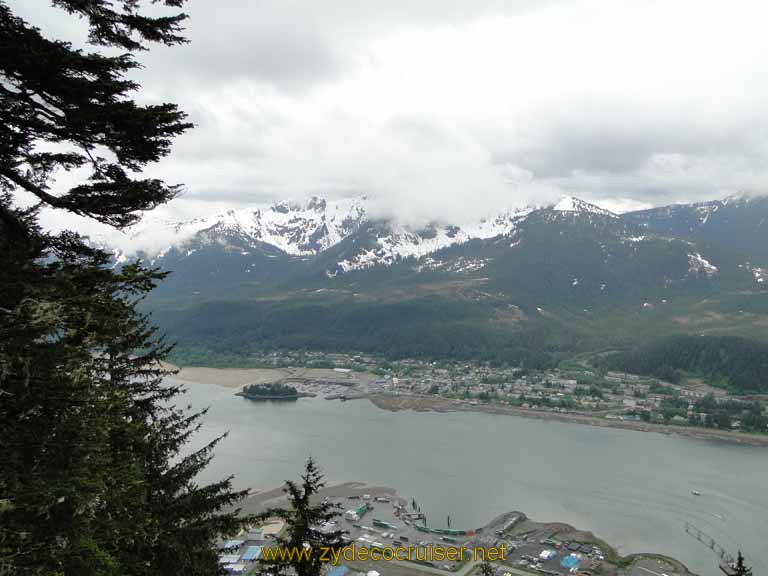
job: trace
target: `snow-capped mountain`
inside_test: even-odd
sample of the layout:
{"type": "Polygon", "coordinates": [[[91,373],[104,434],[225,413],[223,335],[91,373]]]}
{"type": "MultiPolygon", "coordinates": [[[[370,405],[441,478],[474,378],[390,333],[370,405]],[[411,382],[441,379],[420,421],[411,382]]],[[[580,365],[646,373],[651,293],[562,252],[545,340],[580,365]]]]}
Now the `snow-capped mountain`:
{"type": "Polygon", "coordinates": [[[226,245],[226,239],[239,238],[239,245],[262,246],[271,246],[288,255],[297,256],[316,254],[336,244],[356,231],[365,218],[365,198],[333,201],[333,202],[314,197],[303,203],[283,202],[272,205],[228,211],[183,222],[171,222],[146,219],[126,233],[135,243],[127,249],[120,250],[125,254],[139,253],[152,259],[161,257],[171,249],[183,250],[199,248],[199,244],[214,243],[226,245]],[[153,246],[147,246],[142,242],[150,230],[153,246]]]}
{"type": "Polygon", "coordinates": [[[551,209],[556,212],[565,212],[581,214],[594,214],[616,218],[619,218],[616,214],[584,201],[570,196],[567,196],[560,199],[551,209]]]}
{"type": "Polygon", "coordinates": [[[417,230],[403,225],[394,220],[381,221],[370,215],[368,199],[364,197],[331,201],[314,197],[304,202],[282,202],[274,205],[234,210],[181,222],[171,222],[148,219],[126,232],[129,239],[118,247],[104,239],[99,243],[112,249],[118,262],[136,254],[154,262],[160,261],[170,253],[189,255],[207,246],[216,245],[225,250],[245,252],[251,250],[273,250],[285,256],[298,257],[315,256],[332,248],[360,232],[366,224],[377,223],[373,240],[356,252],[340,259],[332,273],[363,269],[378,265],[389,265],[399,260],[412,257],[421,258],[450,246],[472,241],[512,235],[519,223],[535,210],[550,209],[555,212],[617,217],[610,212],[576,198],[564,197],[555,206],[540,208],[506,209],[491,217],[467,223],[432,224],[417,230]]]}
{"type": "MultiPolygon", "coordinates": [[[[315,197],[303,202],[287,202],[220,213],[183,222],[144,221],[127,234],[137,244],[131,249],[113,247],[116,265],[135,255],[173,273],[178,278],[202,286],[234,286],[244,283],[272,284],[304,278],[319,277],[334,279],[347,274],[412,262],[412,270],[460,274],[493,272],[503,277],[521,257],[509,254],[527,255],[551,261],[565,258],[564,254],[554,254],[557,236],[566,243],[556,250],[592,252],[572,255],[553,275],[569,269],[567,283],[572,288],[587,289],[580,266],[594,257],[590,265],[606,268],[594,283],[604,293],[610,284],[605,278],[629,261],[651,258],[650,254],[665,253],[665,282],[679,282],[687,277],[716,278],[721,271],[703,248],[694,244],[703,236],[706,241],[713,232],[723,236],[719,215],[729,213],[732,221],[745,210],[741,199],[677,206],[619,215],[574,197],[564,197],[552,205],[537,208],[507,209],[480,221],[457,224],[434,223],[415,230],[394,220],[383,220],[372,215],[367,197],[331,201],[315,197]],[[151,237],[155,249],[144,249],[141,244],[151,237]]],[[[764,242],[746,251],[739,270],[761,269],[766,263],[764,242]]],[[[760,221],[750,237],[764,233],[760,221]]],[[[739,242],[731,236],[726,242],[739,242]]]]}
{"type": "MultiPolygon", "coordinates": [[[[501,210],[492,217],[468,223],[435,223],[415,229],[394,220],[377,219],[367,198],[331,201],[319,198],[224,212],[184,222],[144,222],[129,233],[137,243],[134,251],[115,249],[116,266],[134,254],[173,274],[159,289],[160,294],[206,294],[246,289],[263,293],[282,289],[333,288],[357,284],[373,285],[463,281],[473,278],[504,293],[525,291],[527,298],[538,298],[542,287],[557,300],[601,301],[646,292],[649,286],[669,288],[736,278],[744,287],[757,286],[768,263],[761,247],[729,255],[716,251],[689,231],[692,219],[707,231],[716,223],[725,205],[706,210],[700,205],[618,215],[577,198],[566,197],[548,206],[501,210]],[[141,243],[150,237],[157,247],[154,251],[141,250],[141,243]]],[[[739,235],[726,230],[718,233],[731,236],[730,243],[739,235]]],[[[757,228],[753,235],[765,234],[766,229],[757,228]]],[[[729,217],[736,220],[737,210],[729,217]]]]}
{"type": "Polygon", "coordinates": [[[768,231],[768,196],[756,196],[734,195],[721,200],[688,204],[679,204],[635,212],[623,215],[626,221],[639,226],[645,231],[687,239],[694,242],[717,246],[719,250],[742,254],[746,260],[765,263],[768,258],[768,243],[765,238],[768,231]]]}
{"type": "Polygon", "coordinates": [[[338,271],[345,272],[364,269],[379,265],[389,265],[406,258],[422,258],[451,246],[463,244],[472,240],[481,240],[510,235],[514,232],[516,225],[530,213],[531,209],[507,210],[493,218],[462,226],[452,225],[432,225],[419,230],[411,230],[395,222],[386,223],[385,232],[376,238],[372,246],[361,250],[352,257],[338,262],[338,271]]]}
{"type": "Polygon", "coordinates": [[[160,249],[145,255],[161,268],[172,272],[145,303],[159,326],[194,357],[214,351],[228,360],[231,355],[283,348],[303,350],[352,350],[408,356],[468,354],[493,361],[522,355],[535,364],[550,341],[557,348],[579,346],[609,325],[613,331],[607,341],[598,337],[590,346],[616,346],[637,331],[653,335],[659,322],[671,330],[709,331],[714,321],[728,331],[747,322],[751,330],[764,331],[768,273],[768,199],[742,199],[666,207],[618,215],[570,196],[548,206],[503,211],[477,222],[435,223],[415,229],[395,220],[378,218],[365,198],[336,201],[318,199],[231,211],[181,223],[147,222],[131,232],[138,248],[149,235],[160,249]]]}

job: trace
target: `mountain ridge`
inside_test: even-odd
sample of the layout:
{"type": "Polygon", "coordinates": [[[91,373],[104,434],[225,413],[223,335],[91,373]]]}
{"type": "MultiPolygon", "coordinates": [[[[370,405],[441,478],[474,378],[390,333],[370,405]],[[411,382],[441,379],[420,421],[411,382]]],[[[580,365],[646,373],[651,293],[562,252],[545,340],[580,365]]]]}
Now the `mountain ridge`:
{"type": "Polygon", "coordinates": [[[170,247],[154,264],[172,272],[146,303],[161,327],[198,361],[210,352],[240,358],[274,349],[358,350],[400,357],[408,354],[503,360],[517,358],[529,365],[550,363],[565,355],[611,345],[631,346],[659,334],[733,334],[768,340],[768,253],[762,248],[768,244],[768,201],[735,199],[616,214],[571,197],[548,206],[505,212],[474,227],[436,224],[413,230],[389,221],[370,219],[351,202],[343,209],[314,198],[313,204],[278,204],[274,215],[243,218],[231,215],[192,234],[192,243],[170,247]],[[278,242],[264,242],[264,222],[282,235],[278,242]],[[290,253],[279,246],[293,241],[290,253]]]}
{"type": "Polygon", "coordinates": [[[536,210],[550,209],[554,212],[618,217],[613,213],[573,197],[563,197],[556,203],[541,207],[507,208],[478,221],[461,224],[432,223],[417,229],[400,224],[395,220],[370,217],[366,197],[329,201],[315,196],[303,202],[284,201],[272,205],[226,211],[210,216],[175,222],[147,220],[128,230],[125,234],[139,245],[149,228],[165,237],[162,248],[123,250],[107,239],[96,239],[96,243],[112,252],[117,262],[122,263],[135,255],[156,263],[172,250],[180,252],[197,250],[195,244],[211,243],[227,237],[239,236],[238,247],[273,247],[288,256],[314,256],[335,246],[358,231],[364,224],[378,224],[382,233],[378,238],[378,247],[351,259],[339,261],[335,274],[382,264],[388,265],[400,258],[423,257],[447,247],[477,239],[487,239],[512,234],[516,223],[536,210]]]}
{"type": "MultiPolygon", "coordinates": [[[[480,277],[486,269],[494,273],[490,282],[506,276],[513,287],[524,283],[524,275],[538,280],[544,274],[553,287],[562,286],[567,269],[573,291],[598,288],[604,296],[614,285],[630,291],[651,281],[671,286],[699,277],[718,282],[724,269],[726,278],[749,276],[761,285],[768,276],[768,252],[762,239],[768,227],[752,226],[746,229],[746,241],[727,227],[730,220],[741,223],[747,210],[753,220],[756,206],[768,217],[768,201],[737,200],[681,205],[617,214],[573,197],[564,197],[549,206],[506,210],[470,225],[431,224],[417,229],[369,216],[364,197],[333,202],[314,197],[303,203],[282,202],[266,208],[232,210],[182,223],[165,223],[173,241],[153,257],[140,252],[138,256],[161,268],[175,272],[177,277],[198,290],[248,285],[276,289],[333,280],[338,284],[341,278],[369,270],[369,276],[382,279],[382,269],[390,269],[388,283],[406,276],[434,274],[480,277]],[[595,283],[585,282],[582,267],[589,266],[595,283]],[[650,266],[651,274],[638,275],[639,266],[650,266]],[[723,223],[716,214],[732,213],[723,223]],[[517,270],[518,278],[511,279],[509,270],[517,270]]],[[[115,249],[115,265],[120,265],[130,257],[115,249]]],[[[160,290],[175,286],[173,279],[160,290]]],[[[141,237],[141,228],[132,233],[141,237]]]]}

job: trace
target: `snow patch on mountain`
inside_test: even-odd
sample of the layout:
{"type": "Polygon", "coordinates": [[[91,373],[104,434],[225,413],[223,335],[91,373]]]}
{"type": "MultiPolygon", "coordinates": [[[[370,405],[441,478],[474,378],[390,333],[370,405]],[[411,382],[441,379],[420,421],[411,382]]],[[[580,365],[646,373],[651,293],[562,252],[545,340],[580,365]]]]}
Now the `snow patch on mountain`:
{"type": "Polygon", "coordinates": [[[716,203],[705,203],[696,205],[695,209],[700,219],[700,224],[702,225],[706,224],[712,215],[720,208],[721,204],[718,202],[716,203]]]}
{"type": "Polygon", "coordinates": [[[703,273],[707,276],[710,277],[718,273],[718,268],[708,261],[698,253],[689,253],[688,256],[689,272],[694,273],[703,273]]]}
{"type": "Polygon", "coordinates": [[[316,196],[303,203],[283,202],[270,206],[260,206],[238,210],[231,210],[182,222],[169,222],[148,218],[127,231],[127,241],[119,241],[121,256],[140,254],[156,260],[173,247],[182,250],[192,243],[207,244],[216,242],[226,247],[229,239],[237,239],[239,246],[257,247],[261,244],[272,246],[287,254],[295,256],[313,255],[334,245],[355,231],[365,217],[365,198],[345,199],[330,202],[316,196]]]}
{"type": "Polygon", "coordinates": [[[614,213],[574,197],[570,196],[565,196],[558,201],[552,208],[553,211],[560,212],[568,212],[579,213],[596,214],[605,216],[618,217],[614,213]]]}
{"type": "MultiPolygon", "coordinates": [[[[207,246],[217,246],[233,254],[277,258],[284,256],[305,259],[327,251],[359,233],[365,242],[348,245],[340,259],[328,265],[329,275],[389,265],[411,258],[421,260],[444,249],[476,240],[504,238],[512,248],[521,243],[522,223],[533,213],[544,213],[546,218],[556,218],[560,215],[586,215],[590,222],[602,221],[604,217],[619,218],[612,212],[568,195],[552,206],[520,209],[506,209],[479,221],[450,224],[436,223],[417,230],[394,221],[381,221],[370,216],[368,198],[362,197],[330,201],[315,196],[304,202],[283,202],[218,213],[183,222],[171,222],[147,219],[128,231],[128,238],[134,243],[131,248],[115,250],[115,261],[124,262],[127,256],[138,255],[155,263],[166,254],[181,258],[189,257],[207,246]],[[152,238],[152,251],[145,247],[147,238],[152,238]]],[[[629,241],[642,241],[644,237],[627,234],[629,241]]],[[[468,271],[471,267],[455,271],[468,271]]]]}
{"type": "Polygon", "coordinates": [[[391,265],[400,260],[412,257],[421,258],[453,245],[462,244],[475,239],[485,239],[510,235],[518,223],[530,213],[531,209],[507,211],[493,218],[483,220],[477,223],[463,226],[433,226],[426,230],[416,232],[390,222],[390,233],[377,238],[375,248],[362,251],[351,258],[340,261],[337,266],[344,272],[369,268],[378,265],[391,265]]]}
{"type": "Polygon", "coordinates": [[[184,223],[175,229],[184,236],[193,236],[198,231],[215,227],[218,235],[235,235],[250,240],[253,245],[260,243],[267,244],[293,256],[313,255],[336,244],[358,228],[364,217],[365,211],[363,204],[364,199],[355,199],[330,202],[314,197],[304,204],[284,202],[267,207],[239,210],[233,210],[191,223],[193,229],[191,235],[184,223]]]}
{"type": "Polygon", "coordinates": [[[744,268],[751,273],[755,281],[760,284],[764,284],[768,278],[768,268],[758,267],[752,266],[750,262],[746,262],[745,264],[739,264],[738,267],[740,268],[744,268]]]}
{"type": "Polygon", "coordinates": [[[442,260],[436,260],[428,256],[419,262],[414,268],[415,271],[420,272],[427,270],[439,270],[454,273],[467,273],[479,271],[485,267],[493,259],[489,258],[477,258],[459,257],[454,259],[442,260]]]}
{"type": "MultiPolygon", "coordinates": [[[[115,258],[124,261],[128,256],[141,255],[154,261],[174,248],[189,255],[199,246],[216,244],[239,251],[266,245],[292,256],[311,256],[331,248],[359,230],[362,224],[369,221],[366,197],[329,201],[314,197],[305,202],[282,202],[274,205],[232,210],[183,222],[171,222],[148,218],[125,232],[117,242],[103,239],[95,239],[98,245],[115,247],[115,258]]],[[[385,265],[399,258],[421,257],[451,245],[477,238],[489,238],[509,233],[514,224],[529,213],[529,209],[505,211],[491,218],[460,226],[437,225],[429,227],[429,234],[412,230],[393,222],[386,223],[391,233],[378,239],[379,248],[362,253],[346,265],[349,269],[360,268],[375,264],[378,259],[385,265]]]]}

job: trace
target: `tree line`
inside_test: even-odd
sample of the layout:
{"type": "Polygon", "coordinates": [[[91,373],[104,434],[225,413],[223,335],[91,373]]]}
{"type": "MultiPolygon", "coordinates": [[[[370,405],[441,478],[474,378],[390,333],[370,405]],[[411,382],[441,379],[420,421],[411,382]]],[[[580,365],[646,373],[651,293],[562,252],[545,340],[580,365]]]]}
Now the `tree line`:
{"type": "Polygon", "coordinates": [[[763,393],[768,391],[768,344],[740,337],[730,336],[699,336],[682,335],[662,339],[635,350],[609,355],[596,359],[596,364],[605,369],[648,375],[672,382],[680,382],[686,374],[702,377],[737,394],[763,393]]]}

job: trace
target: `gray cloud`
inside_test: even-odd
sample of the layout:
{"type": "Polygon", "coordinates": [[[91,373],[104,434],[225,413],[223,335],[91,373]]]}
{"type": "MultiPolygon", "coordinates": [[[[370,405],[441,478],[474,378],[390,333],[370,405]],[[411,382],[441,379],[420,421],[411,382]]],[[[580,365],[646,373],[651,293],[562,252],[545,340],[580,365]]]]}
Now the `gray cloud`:
{"type": "MultiPolygon", "coordinates": [[[[683,0],[673,3],[614,0],[485,0],[393,0],[373,3],[356,0],[190,0],[189,46],[154,49],[140,57],[146,68],[139,73],[142,100],[178,102],[198,128],[178,139],[172,155],[147,172],[186,185],[186,194],[163,209],[165,215],[182,217],[227,205],[243,205],[318,194],[332,197],[366,194],[376,196],[378,212],[416,224],[433,219],[457,221],[515,205],[546,202],[566,192],[622,208],[715,197],[735,191],[768,192],[768,63],[762,58],[761,29],[768,13],[765,3],[746,1],[736,10],[721,4],[683,0]]],[[[48,0],[9,0],[10,7],[46,31],[82,44],[83,24],[49,7],[48,0]]]]}
{"type": "Polygon", "coordinates": [[[293,93],[307,90],[319,83],[330,82],[341,77],[347,68],[353,65],[360,49],[368,39],[395,29],[408,29],[423,26],[433,27],[474,18],[482,15],[523,13],[545,4],[549,0],[483,0],[423,0],[419,2],[395,0],[375,4],[356,0],[337,0],[333,2],[278,0],[232,0],[212,2],[208,0],[191,0],[184,9],[190,16],[186,31],[190,44],[181,48],[157,49],[145,59],[147,63],[146,77],[155,78],[172,74],[187,81],[205,83],[246,79],[268,83],[281,90],[293,93]]]}
{"type": "Polygon", "coordinates": [[[191,42],[184,46],[156,50],[145,58],[147,68],[139,77],[154,82],[171,75],[194,89],[199,85],[248,80],[267,83],[287,92],[302,92],[321,82],[330,82],[343,74],[343,55],[337,52],[330,39],[292,19],[269,19],[257,11],[248,10],[248,4],[233,3],[232,10],[223,10],[220,2],[197,3],[190,5],[190,17],[187,34],[191,42]]]}
{"type": "Polygon", "coordinates": [[[682,155],[699,158],[718,158],[730,156],[749,157],[756,161],[763,157],[766,147],[766,138],[754,128],[764,123],[765,119],[749,110],[741,111],[725,120],[702,115],[697,111],[680,110],[675,106],[645,106],[638,104],[631,106],[621,102],[571,102],[563,109],[538,111],[538,118],[529,138],[513,141],[507,140],[503,134],[495,138],[489,145],[497,148],[496,160],[520,162],[541,178],[561,178],[575,172],[600,172],[618,174],[638,170],[656,155],[682,155]]]}

